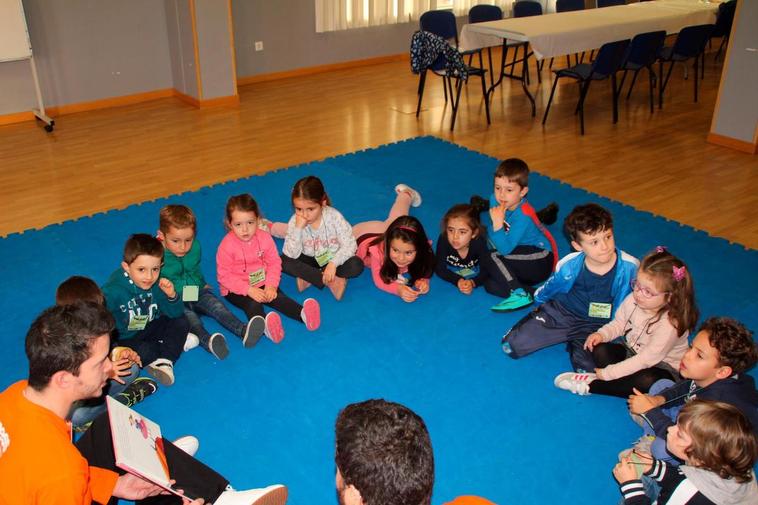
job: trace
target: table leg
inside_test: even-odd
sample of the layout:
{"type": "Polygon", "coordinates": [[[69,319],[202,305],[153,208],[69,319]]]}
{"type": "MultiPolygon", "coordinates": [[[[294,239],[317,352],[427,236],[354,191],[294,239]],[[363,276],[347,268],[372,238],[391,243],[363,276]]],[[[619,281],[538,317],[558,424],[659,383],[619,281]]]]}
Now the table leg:
{"type": "Polygon", "coordinates": [[[525,51],[522,66],[522,75],[521,80],[522,88],[524,92],[527,96],[531,103],[532,113],[532,117],[536,116],[536,108],[535,101],[534,97],[530,93],[526,83],[526,78],[528,70],[528,51],[525,51]]]}

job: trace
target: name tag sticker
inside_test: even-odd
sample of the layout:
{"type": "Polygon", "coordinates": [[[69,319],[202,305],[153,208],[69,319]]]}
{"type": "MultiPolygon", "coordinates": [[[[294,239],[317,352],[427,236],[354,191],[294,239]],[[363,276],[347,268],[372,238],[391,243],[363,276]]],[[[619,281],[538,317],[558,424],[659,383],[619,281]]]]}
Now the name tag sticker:
{"type": "Polygon", "coordinates": [[[465,279],[467,279],[475,276],[475,272],[472,269],[468,268],[461,268],[463,269],[459,269],[456,273],[465,279]]]}
{"type": "Polygon", "coordinates": [[[603,303],[591,302],[589,305],[589,309],[588,313],[589,317],[610,319],[611,316],[612,304],[607,303],[603,303]]]}
{"type": "Polygon", "coordinates": [[[323,267],[329,263],[333,258],[333,254],[330,250],[326,249],[315,256],[315,258],[319,266],[319,267],[323,267]]]}
{"type": "Polygon", "coordinates": [[[249,286],[255,286],[266,280],[265,269],[261,268],[249,274],[249,286]]]}
{"type": "Polygon", "coordinates": [[[131,314],[128,326],[128,330],[133,331],[139,331],[144,330],[146,326],[149,321],[149,316],[145,315],[131,314]]]}
{"type": "Polygon", "coordinates": [[[199,297],[199,287],[195,286],[185,285],[182,292],[182,302],[194,302],[198,301],[199,297]]]}

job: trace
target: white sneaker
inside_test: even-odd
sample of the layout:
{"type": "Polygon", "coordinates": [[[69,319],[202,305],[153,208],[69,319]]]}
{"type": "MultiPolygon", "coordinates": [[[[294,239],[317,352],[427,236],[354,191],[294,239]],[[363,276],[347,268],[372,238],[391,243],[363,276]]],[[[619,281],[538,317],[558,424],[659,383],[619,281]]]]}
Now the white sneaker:
{"type": "Polygon", "coordinates": [[[287,500],[288,492],[286,486],[279,484],[260,489],[255,489],[244,491],[240,491],[228,490],[223,492],[214,503],[213,505],[285,505],[287,500]]]}
{"type": "Polygon", "coordinates": [[[192,333],[188,333],[183,348],[184,352],[186,352],[199,346],[200,341],[198,336],[192,333]]]}
{"type": "Polygon", "coordinates": [[[422,199],[420,193],[414,189],[407,185],[403,183],[396,185],[395,189],[396,193],[406,192],[410,193],[411,197],[411,207],[418,207],[422,204],[422,199]]]}
{"type": "Polygon", "coordinates": [[[173,362],[165,358],[159,358],[145,366],[145,371],[160,383],[165,386],[171,386],[174,382],[173,362]]]}
{"type": "Polygon", "coordinates": [[[189,435],[175,439],[172,443],[178,448],[189,455],[194,456],[197,452],[199,448],[199,441],[196,437],[189,435]]]}
{"type": "Polygon", "coordinates": [[[596,374],[590,373],[564,372],[558,375],[554,380],[554,385],[559,388],[570,391],[575,394],[582,395],[589,395],[589,384],[596,379],[596,374]]]}

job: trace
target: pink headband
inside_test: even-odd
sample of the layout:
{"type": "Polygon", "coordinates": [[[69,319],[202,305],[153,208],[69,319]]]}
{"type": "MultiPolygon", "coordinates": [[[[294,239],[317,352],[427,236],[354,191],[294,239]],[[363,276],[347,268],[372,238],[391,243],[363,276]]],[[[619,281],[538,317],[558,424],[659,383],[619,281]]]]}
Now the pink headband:
{"type": "Polygon", "coordinates": [[[416,232],[418,231],[413,228],[407,226],[401,225],[402,226],[398,226],[398,228],[412,233],[418,233],[416,232]]]}

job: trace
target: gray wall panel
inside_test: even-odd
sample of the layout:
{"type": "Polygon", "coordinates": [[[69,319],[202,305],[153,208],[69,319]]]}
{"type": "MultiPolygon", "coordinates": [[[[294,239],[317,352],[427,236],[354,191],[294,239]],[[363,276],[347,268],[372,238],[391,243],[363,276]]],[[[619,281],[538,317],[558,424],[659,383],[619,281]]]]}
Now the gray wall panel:
{"type": "Polygon", "coordinates": [[[26,111],[36,108],[36,100],[30,66],[28,60],[0,63],[0,115],[26,111]]]}
{"type": "Polygon", "coordinates": [[[236,94],[234,83],[230,29],[227,2],[222,0],[195,0],[202,87],[204,100],[236,94]]]}

